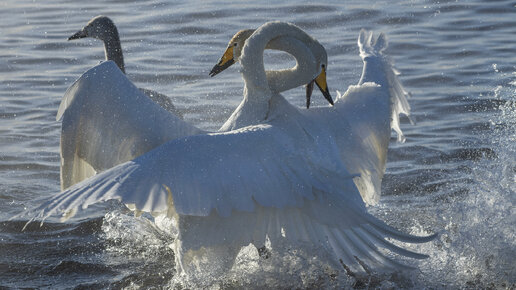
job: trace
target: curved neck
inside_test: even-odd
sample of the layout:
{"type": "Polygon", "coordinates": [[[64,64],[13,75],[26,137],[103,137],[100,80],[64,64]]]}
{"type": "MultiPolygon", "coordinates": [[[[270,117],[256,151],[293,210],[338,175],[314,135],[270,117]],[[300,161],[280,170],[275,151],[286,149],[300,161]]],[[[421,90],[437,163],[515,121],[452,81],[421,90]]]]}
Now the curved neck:
{"type": "Polygon", "coordinates": [[[315,65],[311,74],[308,63],[315,62],[314,57],[305,43],[317,42],[307,34],[297,27],[291,24],[279,22],[272,22],[262,26],[254,32],[252,36],[247,40],[243,48],[240,60],[242,67],[242,71],[248,95],[255,91],[260,92],[262,96],[270,96],[271,91],[278,92],[305,84],[315,77],[315,65]],[[264,48],[273,48],[285,51],[292,54],[296,58],[297,64],[293,69],[273,72],[268,72],[269,78],[268,78],[264,68],[263,55],[264,48]],[[280,80],[271,81],[276,77],[280,77],[280,80]],[[286,83],[280,84],[281,79],[286,83]],[[289,37],[282,40],[281,37],[289,37]]]}
{"type": "MultiPolygon", "coordinates": [[[[316,41],[294,25],[278,22],[273,22],[260,26],[245,43],[240,60],[245,85],[244,90],[244,99],[220,130],[225,131],[244,127],[265,121],[271,115],[271,108],[275,106],[271,99],[276,96],[277,101],[281,101],[282,97],[279,92],[308,83],[316,76],[317,72],[315,57],[310,46],[305,44],[316,41]],[[285,70],[265,72],[263,58],[265,48],[282,50],[293,55],[296,59],[297,63],[294,68],[285,70]]],[[[275,107],[284,107],[280,105],[275,107]]]]}
{"type": "Polygon", "coordinates": [[[102,39],[104,43],[105,52],[106,60],[110,60],[114,61],[123,73],[125,74],[125,69],[122,50],[119,36],[115,26],[113,31],[104,39],[102,39]]]}
{"type": "Polygon", "coordinates": [[[296,64],[293,68],[281,70],[266,71],[266,77],[271,91],[276,92],[282,92],[308,83],[316,77],[317,62],[311,49],[298,39],[288,36],[281,36],[271,41],[267,46],[268,49],[274,49],[286,52],[293,56],[296,60],[296,64]]]}

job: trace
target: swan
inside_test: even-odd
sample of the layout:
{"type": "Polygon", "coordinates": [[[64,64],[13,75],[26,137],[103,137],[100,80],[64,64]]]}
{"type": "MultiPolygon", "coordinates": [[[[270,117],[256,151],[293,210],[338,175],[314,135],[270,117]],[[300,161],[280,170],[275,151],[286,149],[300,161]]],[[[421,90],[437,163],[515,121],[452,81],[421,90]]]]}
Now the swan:
{"type": "MultiPolygon", "coordinates": [[[[282,36],[274,39],[266,44],[265,49],[270,49],[283,51],[295,56],[297,63],[302,62],[311,57],[306,55],[306,51],[299,50],[305,45],[317,56],[326,62],[327,58],[325,50],[316,40],[306,35],[301,35],[304,44],[299,44],[296,38],[289,36],[282,36]]],[[[212,69],[209,74],[213,77],[227,68],[239,60],[242,53],[242,49],[247,39],[254,33],[255,29],[244,29],[236,33],[229,42],[226,50],[220,60],[212,69]]],[[[296,83],[295,79],[305,73],[299,69],[299,65],[295,67],[287,70],[265,71],[268,85],[271,91],[282,92],[292,88],[292,83],[296,83]]],[[[316,83],[326,100],[332,105],[334,104],[326,83],[326,74],[324,69],[318,77],[307,84],[306,107],[309,108],[310,104],[310,100],[314,83],[316,83]]],[[[241,106],[247,102],[245,97],[241,106]]]]}
{"type": "MultiPolygon", "coordinates": [[[[362,74],[357,85],[351,87],[342,95],[338,90],[339,117],[331,116],[334,111],[324,107],[314,108],[304,113],[315,119],[320,115],[330,114],[327,119],[344,118],[350,129],[349,135],[341,134],[333,135],[345,137],[339,141],[342,159],[348,170],[361,176],[354,179],[364,201],[369,205],[374,205],[378,203],[381,191],[381,182],[384,173],[387,156],[387,150],[391,134],[391,127],[397,134],[399,142],[404,142],[405,138],[399,126],[399,114],[405,114],[411,123],[415,123],[410,116],[410,106],[407,99],[408,94],[396,76],[400,73],[395,70],[389,57],[383,53],[387,46],[387,41],[384,34],[380,34],[376,40],[371,33],[364,30],[359,33],[358,44],[361,57],[364,63],[362,74]]],[[[306,107],[309,108],[314,82],[318,86],[329,104],[334,105],[326,83],[326,70],[327,58],[325,49],[319,42],[302,32],[298,37],[319,57],[321,73],[307,85],[306,98],[306,107]]],[[[230,41],[224,54],[210,72],[210,76],[215,76],[240,60],[242,49],[246,41],[255,30],[249,29],[237,32],[230,41]]],[[[276,71],[266,71],[267,81],[272,89],[277,85],[288,88],[292,79],[302,78],[303,72],[295,69],[276,71]]],[[[282,37],[277,41],[267,44],[266,48],[282,50],[296,56],[297,63],[301,63],[306,56],[298,49],[301,45],[289,37],[282,37]]],[[[237,109],[223,126],[226,130],[238,128],[237,124],[242,117],[241,113],[249,102],[245,97],[238,111],[237,109]]],[[[248,108],[256,113],[256,105],[252,102],[248,108]]],[[[255,68],[255,64],[249,63],[243,67],[255,68]]],[[[263,70],[263,63],[256,68],[263,70]]],[[[245,125],[256,122],[258,118],[245,125]]],[[[250,114],[244,116],[249,119],[250,114]]],[[[248,90],[247,84],[244,91],[248,90]]],[[[328,125],[332,121],[327,120],[328,125]]]]}
{"type": "MultiPolygon", "coordinates": [[[[98,39],[104,43],[105,59],[114,61],[123,73],[125,73],[125,68],[121,44],[117,28],[113,21],[108,17],[100,15],[93,18],[80,30],[68,38],[69,41],[72,40],[90,37],[98,39]]],[[[181,117],[181,112],[175,108],[175,107],[168,97],[162,94],[152,90],[140,88],[142,92],[165,109],[181,117]]]]}
{"type": "MultiPolygon", "coordinates": [[[[244,97],[240,104],[220,130],[225,131],[232,130],[261,122],[267,119],[271,104],[269,99],[271,95],[305,84],[312,88],[315,81],[326,100],[333,106],[333,102],[326,83],[325,64],[327,60],[325,49],[314,39],[299,29],[293,29],[289,26],[285,29],[279,29],[268,34],[268,38],[274,41],[264,41],[261,45],[247,49],[254,57],[244,57],[242,52],[248,38],[256,31],[251,29],[238,31],[231,39],[225,52],[217,64],[211,69],[210,76],[214,76],[233,64],[236,60],[242,62],[242,72],[245,80],[244,97]],[[294,56],[297,64],[294,68],[275,71],[264,71],[263,54],[264,49],[275,49],[284,51],[294,56]],[[322,70],[318,75],[312,76],[313,65],[322,64],[322,70]]],[[[310,102],[310,97],[307,93],[307,109],[310,102]]]]}
{"type": "MultiPolygon", "coordinates": [[[[62,130],[60,143],[61,151],[61,165],[60,169],[61,191],[98,173],[139,156],[170,140],[191,135],[208,133],[182,120],[175,115],[164,110],[142,94],[121,72],[121,66],[110,61],[106,61],[84,73],[66,92],[59,107],[56,120],[62,120],[62,130]]],[[[289,79],[291,74],[295,75],[299,74],[295,69],[280,71],[267,71],[267,82],[271,84],[270,91],[279,93],[294,87],[289,79]]],[[[297,47],[291,44],[299,40],[286,36],[271,40],[267,45],[266,49],[280,49],[288,52],[297,47]]],[[[240,56],[244,42],[255,30],[246,30],[236,34],[232,43],[237,43],[235,58],[240,56]]],[[[226,131],[232,128],[242,127],[247,123],[234,121],[239,118],[233,117],[233,125],[224,125],[218,131],[226,131]]],[[[241,106],[234,111],[233,116],[245,116],[249,107],[241,106]]],[[[97,18],[95,20],[111,23],[107,17],[97,18]]],[[[327,97],[332,104],[330,92],[323,92],[327,97]]],[[[106,24],[98,25],[88,27],[110,27],[106,24]]],[[[78,32],[84,36],[86,28],[78,32]]],[[[304,55],[310,55],[305,48],[304,55]]],[[[254,97],[246,96],[245,101],[254,97]]],[[[325,83],[325,79],[320,81],[325,83]]]]}
{"type": "MultiPolygon", "coordinates": [[[[203,260],[198,257],[209,254],[223,271],[231,266],[240,248],[251,243],[260,246],[269,241],[273,248],[284,243],[294,246],[311,245],[328,253],[337,265],[343,263],[355,271],[364,271],[363,263],[383,268],[394,269],[406,266],[378,251],[379,246],[399,255],[420,259],[428,257],[395,245],[385,238],[411,243],[423,243],[434,239],[435,235],[419,237],[402,233],[369,214],[359,189],[355,183],[356,173],[346,168],[346,147],[354,137],[353,125],[361,125],[366,132],[358,138],[371,148],[383,147],[382,131],[391,131],[391,114],[397,110],[395,99],[405,97],[401,86],[393,88],[398,82],[390,63],[386,61],[382,53],[386,45],[385,37],[381,36],[373,41],[371,35],[361,31],[359,43],[364,60],[380,58],[374,62],[384,73],[372,73],[364,66],[363,83],[350,87],[346,93],[338,98],[333,107],[322,107],[302,110],[288,103],[280,93],[272,91],[267,85],[267,78],[263,66],[263,51],[267,43],[278,36],[308,35],[294,25],[281,22],[268,22],[259,28],[245,41],[240,58],[247,100],[240,107],[239,114],[229,119],[233,124],[256,123],[225,132],[203,133],[173,139],[134,159],[116,166],[79,183],[55,196],[32,211],[37,213],[35,218],[43,220],[53,214],[62,213],[64,221],[76,214],[77,210],[98,202],[114,199],[118,200],[137,212],[148,212],[155,216],[167,215],[177,223],[178,235],[173,245],[178,269],[187,275],[203,260]],[[354,109],[359,110],[358,114],[368,112],[358,103],[363,100],[386,111],[367,113],[374,121],[363,120],[352,123],[342,114],[354,109]],[[257,110],[251,111],[256,102],[257,110]]],[[[315,57],[305,38],[294,36],[298,52],[307,54],[304,62],[298,62],[299,70],[305,72],[297,81],[299,86],[316,79],[327,65],[324,57],[315,57]]],[[[373,155],[382,155],[383,150],[372,150],[373,155]]],[[[362,155],[370,152],[349,148],[362,155]]]]}

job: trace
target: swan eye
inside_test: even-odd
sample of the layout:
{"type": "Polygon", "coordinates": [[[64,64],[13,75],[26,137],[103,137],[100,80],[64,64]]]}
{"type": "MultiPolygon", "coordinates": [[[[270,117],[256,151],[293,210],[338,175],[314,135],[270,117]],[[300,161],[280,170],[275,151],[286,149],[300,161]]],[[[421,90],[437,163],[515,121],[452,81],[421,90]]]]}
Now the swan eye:
{"type": "Polygon", "coordinates": [[[238,44],[239,43],[234,43],[233,45],[235,48],[238,44]]]}
{"type": "Polygon", "coordinates": [[[324,70],[326,66],[325,65],[325,64],[322,64],[321,66],[324,70]]]}

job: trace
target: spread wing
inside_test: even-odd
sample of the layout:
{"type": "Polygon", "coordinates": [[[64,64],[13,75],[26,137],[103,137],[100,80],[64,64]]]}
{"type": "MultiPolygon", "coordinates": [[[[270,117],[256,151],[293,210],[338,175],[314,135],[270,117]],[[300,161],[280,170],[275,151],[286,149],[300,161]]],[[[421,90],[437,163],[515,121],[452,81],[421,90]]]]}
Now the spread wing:
{"type": "Polygon", "coordinates": [[[178,218],[182,251],[221,245],[238,248],[252,242],[263,245],[267,236],[274,244],[286,238],[292,243],[319,245],[350,266],[359,265],[357,258],[363,261],[391,267],[401,266],[378,251],[378,246],[409,257],[422,258],[427,256],[401,249],[384,239],[389,237],[408,242],[425,242],[434,237],[415,237],[401,233],[368,214],[352,178],[337,160],[330,151],[310,141],[315,139],[290,127],[288,134],[284,128],[268,124],[263,124],[225,133],[199,135],[173,140],[135,159],[105,171],[66,190],[34,210],[39,213],[37,218],[44,219],[50,215],[61,213],[65,219],[74,215],[79,208],[85,208],[96,202],[115,199],[127,204],[130,208],[155,214],[166,214],[178,218]]]}
{"type": "Polygon", "coordinates": [[[126,204],[131,204],[140,211],[155,213],[167,211],[171,206],[169,198],[173,200],[173,210],[180,215],[208,216],[214,209],[220,216],[229,216],[233,210],[242,211],[253,211],[256,204],[267,207],[283,208],[287,206],[297,207],[303,205],[305,199],[311,200],[315,198],[313,188],[328,192],[337,192],[359,206],[363,207],[363,203],[352,181],[352,177],[338,164],[326,162],[329,158],[320,159],[313,148],[298,148],[299,141],[284,133],[281,128],[265,124],[245,128],[229,132],[198,135],[172,140],[145,154],[129,162],[124,163],[76,185],[54,197],[52,200],[39,208],[43,209],[40,218],[56,212],[74,212],[77,207],[84,208],[96,202],[111,199],[117,199],[126,204]]]}
{"type": "Polygon", "coordinates": [[[398,134],[398,141],[404,142],[405,138],[400,127],[399,114],[410,115],[410,107],[407,99],[409,95],[398,78],[399,73],[395,69],[392,60],[383,52],[387,47],[387,41],[385,35],[381,34],[374,40],[371,33],[361,30],[358,42],[360,55],[364,61],[364,66],[361,78],[358,85],[349,87],[343,95],[339,93],[334,105],[339,112],[338,118],[345,118],[351,129],[350,135],[341,135],[348,138],[340,144],[348,144],[341,147],[346,167],[350,172],[360,174],[360,178],[354,180],[361,193],[362,197],[367,204],[374,205],[379,201],[381,190],[381,181],[384,175],[387,156],[387,151],[392,129],[398,134]]]}
{"type": "Polygon", "coordinates": [[[201,133],[201,130],[185,122],[176,116],[162,108],[151,100],[132,84],[113,62],[107,61],[96,66],[84,73],[66,92],[58,111],[57,120],[62,119],[61,150],[61,188],[65,189],[72,185],[109,168],[132,159],[172,139],[201,133]]]}

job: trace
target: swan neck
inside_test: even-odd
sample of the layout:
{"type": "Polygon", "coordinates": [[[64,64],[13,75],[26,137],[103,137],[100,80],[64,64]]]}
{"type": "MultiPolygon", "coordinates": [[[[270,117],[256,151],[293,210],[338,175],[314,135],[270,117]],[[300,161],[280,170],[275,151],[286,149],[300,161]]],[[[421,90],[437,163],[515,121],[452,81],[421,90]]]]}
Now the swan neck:
{"type": "Polygon", "coordinates": [[[110,60],[114,61],[123,73],[125,74],[125,68],[122,50],[120,40],[118,34],[119,33],[115,30],[114,32],[109,35],[105,40],[104,38],[104,44],[106,60],[110,60]]]}
{"type": "Polygon", "coordinates": [[[240,59],[243,76],[250,94],[254,91],[266,91],[281,92],[310,82],[317,74],[317,67],[313,49],[316,45],[320,46],[317,41],[296,26],[288,23],[274,22],[270,22],[257,29],[244,45],[240,59]],[[263,57],[263,51],[267,48],[281,50],[293,55],[297,63],[295,67],[291,69],[265,72],[263,57]]]}
{"type": "MultiPolygon", "coordinates": [[[[271,40],[279,37],[286,36],[294,38],[301,42],[306,43],[312,38],[297,27],[289,23],[271,22],[270,23],[263,25],[253,33],[253,34],[246,42],[243,48],[240,60],[242,68],[242,73],[246,83],[246,86],[251,93],[254,90],[269,91],[269,83],[265,71],[263,59],[263,52],[271,40]]],[[[297,45],[289,45],[290,49],[294,50],[297,45]]],[[[281,76],[282,77],[286,77],[287,72],[281,76]]],[[[294,85],[292,82],[290,86],[294,85]]]]}
{"type": "Polygon", "coordinates": [[[296,61],[296,65],[292,68],[288,69],[271,71],[267,71],[266,74],[270,89],[274,92],[282,92],[308,83],[314,79],[317,73],[317,62],[314,55],[308,46],[304,42],[292,37],[281,37],[272,41],[267,48],[277,49],[288,53],[294,57],[296,61]]]}
{"type": "Polygon", "coordinates": [[[245,82],[244,93],[244,99],[221,129],[221,131],[230,130],[254,124],[260,123],[268,119],[274,109],[271,109],[271,101],[276,94],[280,98],[279,92],[283,90],[301,85],[310,81],[310,74],[302,71],[308,68],[303,61],[304,57],[313,61],[314,57],[311,53],[311,51],[304,43],[308,43],[312,38],[295,26],[291,24],[278,22],[271,22],[261,26],[245,42],[240,59],[242,76],[245,82]],[[281,49],[294,54],[298,63],[294,69],[272,72],[265,72],[263,57],[263,53],[268,44],[274,39],[279,39],[286,37],[291,38],[292,42],[288,45],[289,41],[285,40],[281,49]],[[301,75],[303,78],[296,79],[301,75]]]}

